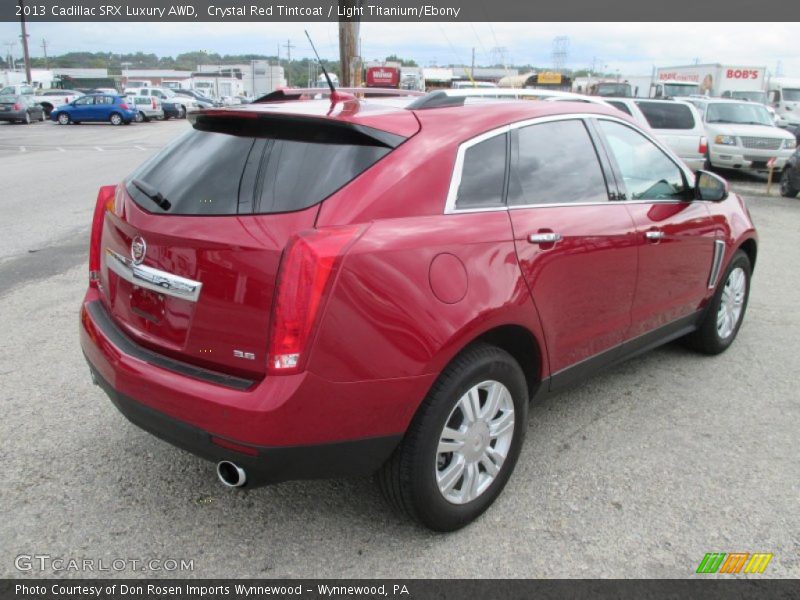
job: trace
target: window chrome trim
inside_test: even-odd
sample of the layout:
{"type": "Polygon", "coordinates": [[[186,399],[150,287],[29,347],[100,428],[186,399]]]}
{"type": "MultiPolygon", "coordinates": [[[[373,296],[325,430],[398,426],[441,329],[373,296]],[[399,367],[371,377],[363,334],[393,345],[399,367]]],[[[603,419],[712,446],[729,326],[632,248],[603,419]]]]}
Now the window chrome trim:
{"type": "Polygon", "coordinates": [[[678,169],[685,175],[688,182],[693,181],[694,175],[667,146],[636,124],[614,116],[596,113],[573,113],[533,118],[508,124],[485,132],[464,142],[459,145],[446,200],[444,214],[462,214],[504,211],[526,208],[581,206],[598,206],[619,203],[635,204],[650,203],[683,203],[688,201],[675,199],[653,200],[611,200],[599,202],[579,202],[543,203],[523,205],[467,208],[461,209],[456,208],[457,193],[461,183],[465,154],[470,147],[499,135],[508,134],[513,130],[539,124],[559,121],[595,119],[616,122],[629,127],[649,140],[670,158],[678,169]]]}
{"type": "Polygon", "coordinates": [[[195,281],[142,265],[135,265],[132,260],[106,248],[105,252],[106,264],[109,269],[128,282],[139,287],[192,302],[197,302],[202,288],[202,283],[195,281]]]}
{"type": "Polygon", "coordinates": [[[725,247],[725,241],[717,239],[714,243],[714,252],[712,260],[712,264],[708,284],[708,289],[713,289],[716,285],[721,270],[725,247]]]}

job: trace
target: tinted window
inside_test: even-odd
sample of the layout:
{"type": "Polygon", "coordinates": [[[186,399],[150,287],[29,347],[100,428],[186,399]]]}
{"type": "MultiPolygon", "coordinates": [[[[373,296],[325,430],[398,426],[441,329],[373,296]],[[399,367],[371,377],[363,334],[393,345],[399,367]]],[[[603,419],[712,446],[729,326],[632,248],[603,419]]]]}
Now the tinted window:
{"type": "Polygon", "coordinates": [[[78,105],[85,105],[92,104],[93,102],[93,98],[91,97],[82,97],[75,100],[75,104],[78,105]]]}
{"type": "Polygon", "coordinates": [[[627,114],[633,116],[629,108],[625,103],[619,101],[607,100],[605,101],[610,104],[616,108],[626,113],[627,114]]]}
{"type": "Polygon", "coordinates": [[[636,102],[651,127],[655,129],[692,130],[695,126],[695,120],[692,111],[687,105],[666,103],[648,102],[636,102]]]}
{"type": "Polygon", "coordinates": [[[618,123],[599,119],[599,126],[604,133],[612,154],[616,161],[623,178],[629,200],[681,199],[686,196],[686,186],[682,172],[674,162],[670,159],[654,144],[650,140],[631,128],[618,123]]]}
{"type": "Polygon", "coordinates": [[[518,130],[512,156],[512,167],[509,185],[509,205],[518,205],[575,202],[601,202],[609,200],[605,181],[593,143],[582,121],[576,120],[567,120],[529,126],[518,130]]]}
{"type": "Polygon", "coordinates": [[[272,139],[193,129],[168,146],[131,175],[127,185],[128,192],[140,206],[151,212],[175,214],[238,214],[284,212],[302,209],[320,202],[366,169],[390,151],[388,147],[376,145],[272,139]],[[170,207],[166,212],[131,182],[135,179],[144,181],[169,201],[170,207]]]}
{"type": "Polygon", "coordinates": [[[505,175],[507,143],[507,134],[501,134],[471,146],[466,149],[456,203],[458,209],[503,206],[503,190],[505,175]]]}

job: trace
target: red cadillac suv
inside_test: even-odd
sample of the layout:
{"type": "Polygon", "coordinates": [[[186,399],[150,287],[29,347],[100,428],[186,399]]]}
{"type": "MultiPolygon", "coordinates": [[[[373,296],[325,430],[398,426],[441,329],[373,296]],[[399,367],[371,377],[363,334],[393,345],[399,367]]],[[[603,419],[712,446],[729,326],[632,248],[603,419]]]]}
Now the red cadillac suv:
{"type": "Polygon", "coordinates": [[[529,400],[549,394],[625,358],[679,337],[704,353],[719,354],[733,342],[744,317],[758,240],[745,204],[715,174],[691,172],[670,150],[621,112],[595,104],[518,101],[471,102],[468,96],[437,92],[413,99],[281,100],[281,93],[242,107],[206,111],[193,117],[193,127],[118,185],[100,188],[91,235],[89,286],[81,310],[80,338],[94,380],[130,421],[173,444],[216,462],[219,479],[228,486],[258,485],[296,479],[376,474],[389,502],[430,528],[452,531],[470,522],[490,506],[510,477],[523,444],[529,400]]]}

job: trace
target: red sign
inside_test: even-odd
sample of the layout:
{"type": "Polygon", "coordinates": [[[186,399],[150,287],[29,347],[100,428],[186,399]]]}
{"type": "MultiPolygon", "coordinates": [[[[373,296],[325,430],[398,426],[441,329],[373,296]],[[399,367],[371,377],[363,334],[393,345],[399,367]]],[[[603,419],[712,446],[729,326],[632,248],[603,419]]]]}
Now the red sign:
{"type": "Polygon", "coordinates": [[[398,68],[391,67],[371,67],[366,70],[366,83],[367,87],[378,87],[399,88],[400,73],[398,68]]]}
{"type": "Polygon", "coordinates": [[[751,79],[749,80],[759,79],[760,75],[759,70],[749,69],[727,69],[726,74],[726,79],[751,79]]]}

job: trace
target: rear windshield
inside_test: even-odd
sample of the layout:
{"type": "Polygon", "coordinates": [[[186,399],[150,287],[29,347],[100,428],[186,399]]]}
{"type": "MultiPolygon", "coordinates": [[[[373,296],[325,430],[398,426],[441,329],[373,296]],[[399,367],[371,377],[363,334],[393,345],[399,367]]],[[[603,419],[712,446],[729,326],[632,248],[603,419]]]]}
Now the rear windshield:
{"type": "Polygon", "coordinates": [[[183,215],[220,215],[277,213],[301,210],[319,203],[356,177],[391,151],[391,147],[353,131],[326,131],[328,127],[320,124],[270,127],[253,119],[224,119],[230,122],[222,127],[200,121],[190,130],[136,170],[127,181],[127,190],[137,204],[149,212],[183,215]],[[160,195],[154,201],[153,191],[160,195]]]}
{"type": "Polygon", "coordinates": [[[690,130],[695,128],[695,120],[691,110],[686,104],[674,104],[667,102],[651,102],[642,101],[636,103],[644,115],[650,126],[654,129],[690,130]]]}

